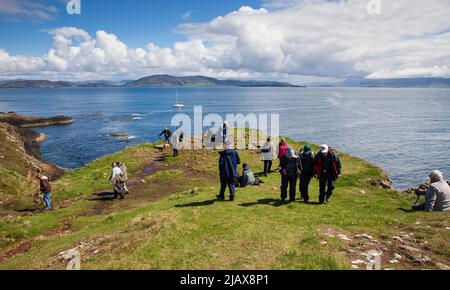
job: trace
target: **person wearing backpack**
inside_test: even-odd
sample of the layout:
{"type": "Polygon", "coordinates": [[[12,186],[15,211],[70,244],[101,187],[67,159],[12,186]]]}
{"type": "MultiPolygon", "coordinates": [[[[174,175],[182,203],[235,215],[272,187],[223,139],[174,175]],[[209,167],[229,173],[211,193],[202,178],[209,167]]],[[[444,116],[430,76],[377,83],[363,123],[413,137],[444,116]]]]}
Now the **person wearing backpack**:
{"type": "Polygon", "coordinates": [[[237,167],[241,161],[238,152],[234,148],[234,144],[230,142],[227,147],[224,151],[219,152],[219,173],[221,186],[220,193],[217,197],[220,200],[224,200],[226,187],[228,186],[230,193],[230,201],[234,201],[235,197],[235,187],[239,177],[239,172],[238,174],[237,167]]]}
{"type": "Polygon", "coordinates": [[[42,175],[38,175],[38,178],[40,182],[40,190],[43,195],[43,200],[45,204],[46,210],[50,210],[51,208],[51,195],[52,187],[49,181],[48,177],[42,175]]]}
{"type": "Polygon", "coordinates": [[[315,160],[316,175],[319,181],[320,186],[319,201],[320,204],[329,203],[334,190],[336,181],[342,173],[342,167],[341,162],[337,154],[327,145],[321,145],[320,152],[316,155],[315,160]]]}
{"type": "Polygon", "coordinates": [[[120,168],[118,163],[113,163],[112,166],[112,173],[109,182],[113,185],[114,193],[114,199],[117,199],[120,195],[119,199],[123,200],[124,198],[123,192],[126,191],[126,186],[122,179],[123,175],[122,171],[120,168]]]}
{"type": "Polygon", "coordinates": [[[271,138],[269,137],[265,143],[263,145],[261,149],[261,159],[264,163],[264,176],[266,176],[266,178],[269,173],[271,173],[271,168],[273,164],[274,156],[275,152],[274,151],[274,146],[271,142],[271,138]]]}
{"type": "Polygon", "coordinates": [[[171,133],[170,129],[166,128],[159,134],[159,137],[164,136],[164,140],[165,144],[169,144],[171,136],[172,136],[172,131],[171,133]]]}
{"type": "Polygon", "coordinates": [[[296,192],[297,182],[298,178],[301,173],[302,169],[301,164],[297,155],[296,154],[294,149],[288,148],[286,153],[281,159],[281,171],[280,169],[281,176],[281,199],[284,203],[287,197],[288,187],[289,189],[289,194],[290,202],[295,202],[296,196],[296,192]]]}
{"type": "Polygon", "coordinates": [[[302,165],[302,171],[300,175],[300,188],[301,198],[305,203],[309,203],[309,187],[311,180],[314,176],[315,156],[311,149],[311,145],[308,144],[304,146],[303,150],[300,151],[299,155],[300,161],[302,165]]]}
{"type": "Polygon", "coordinates": [[[179,151],[182,146],[184,139],[184,132],[180,130],[181,131],[176,131],[172,136],[173,158],[174,157],[178,157],[179,155],[179,151]]]}

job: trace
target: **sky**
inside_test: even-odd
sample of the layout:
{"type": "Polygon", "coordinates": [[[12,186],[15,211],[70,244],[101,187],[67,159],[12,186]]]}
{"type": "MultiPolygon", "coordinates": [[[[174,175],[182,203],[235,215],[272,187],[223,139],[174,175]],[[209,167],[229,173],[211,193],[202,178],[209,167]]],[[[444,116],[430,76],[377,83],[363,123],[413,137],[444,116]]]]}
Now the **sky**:
{"type": "Polygon", "coordinates": [[[298,84],[336,81],[348,78],[450,77],[450,0],[208,0],[136,0],[130,1],[108,0],[81,0],[81,15],[70,15],[66,9],[67,0],[0,0],[0,79],[11,79],[112,80],[131,79],[154,74],[203,75],[220,78],[261,79],[287,81],[298,84]]]}

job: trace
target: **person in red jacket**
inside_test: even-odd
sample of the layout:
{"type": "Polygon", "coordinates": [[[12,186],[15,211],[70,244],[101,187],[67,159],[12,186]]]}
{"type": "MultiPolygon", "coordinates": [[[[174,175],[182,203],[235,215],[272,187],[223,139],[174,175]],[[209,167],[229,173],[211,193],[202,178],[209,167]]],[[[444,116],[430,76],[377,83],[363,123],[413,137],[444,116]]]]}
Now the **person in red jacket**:
{"type": "Polygon", "coordinates": [[[325,202],[329,203],[334,190],[336,181],[342,173],[342,165],[340,160],[336,153],[327,145],[321,145],[320,152],[316,155],[315,160],[316,175],[319,181],[320,186],[319,195],[319,203],[324,204],[325,202]]]}
{"type": "Polygon", "coordinates": [[[280,161],[278,169],[279,171],[281,168],[281,161],[282,159],[286,154],[288,150],[288,145],[285,139],[283,138],[282,138],[278,146],[277,151],[279,161],[280,161]]]}

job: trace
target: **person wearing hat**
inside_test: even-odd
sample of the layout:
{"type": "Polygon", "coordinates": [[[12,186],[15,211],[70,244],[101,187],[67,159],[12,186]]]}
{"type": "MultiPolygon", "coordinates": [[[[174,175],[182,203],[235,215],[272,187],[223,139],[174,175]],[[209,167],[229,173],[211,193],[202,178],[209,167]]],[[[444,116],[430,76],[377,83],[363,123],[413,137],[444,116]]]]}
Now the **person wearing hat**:
{"type": "Polygon", "coordinates": [[[219,160],[219,173],[221,186],[220,193],[217,197],[218,199],[223,200],[225,199],[225,192],[227,185],[230,192],[230,201],[234,201],[235,195],[235,186],[239,176],[237,168],[241,161],[238,153],[234,148],[234,144],[230,141],[227,145],[227,149],[223,151],[219,152],[220,157],[219,160]]]}
{"type": "Polygon", "coordinates": [[[420,190],[420,189],[416,191],[417,195],[425,195],[425,203],[413,207],[413,211],[424,211],[429,212],[436,211],[441,212],[446,211],[450,211],[450,187],[446,181],[444,181],[443,174],[440,170],[435,170],[429,175],[431,184],[428,190],[420,190]]]}
{"type": "Polygon", "coordinates": [[[342,167],[341,162],[339,158],[335,152],[329,150],[329,146],[324,144],[320,147],[320,152],[316,155],[315,160],[316,175],[319,181],[320,188],[319,193],[319,203],[322,204],[326,202],[329,202],[335,188],[336,181],[342,173],[342,167]]]}
{"type": "Polygon", "coordinates": [[[281,157],[280,171],[281,175],[281,199],[284,203],[286,201],[288,188],[289,188],[289,194],[290,202],[295,202],[296,196],[296,189],[298,176],[301,174],[302,168],[301,162],[296,154],[294,149],[288,147],[286,154],[281,157]]]}
{"type": "Polygon", "coordinates": [[[299,156],[302,167],[302,171],[300,177],[300,188],[301,198],[305,203],[309,203],[309,188],[310,182],[314,174],[315,159],[315,155],[312,151],[311,145],[309,144],[304,146],[303,150],[300,151],[299,156]]]}
{"type": "Polygon", "coordinates": [[[47,176],[44,176],[39,174],[37,177],[39,179],[40,183],[40,190],[43,195],[43,199],[47,210],[51,209],[51,195],[52,187],[47,176]]]}

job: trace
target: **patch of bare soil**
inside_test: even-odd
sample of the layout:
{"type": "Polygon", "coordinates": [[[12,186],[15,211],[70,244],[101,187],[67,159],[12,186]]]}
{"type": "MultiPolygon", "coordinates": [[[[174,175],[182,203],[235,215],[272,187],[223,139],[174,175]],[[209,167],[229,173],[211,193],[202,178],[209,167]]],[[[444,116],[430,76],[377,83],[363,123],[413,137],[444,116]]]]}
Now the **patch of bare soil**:
{"type": "MultiPolygon", "coordinates": [[[[320,230],[321,235],[328,238],[338,239],[343,242],[342,251],[348,258],[352,265],[352,269],[366,269],[371,259],[370,253],[374,251],[379,252],[381,259],[381,265],[382,269],[415,269],[421,267],[443,270],[450,270],[450,267],[437,261],[433,261],[430,257],[434,251],[428,246],[428,242],[424,239],[418,238],[412,233],[401,232],[397,235],[391,236],[383,236],[381,240],[376,239],[370,235],[364,234],[351,235],[331,229],[320,230]]],[[[327,244],[327,241],[322,241],[321,244],[327,244]]]]}

